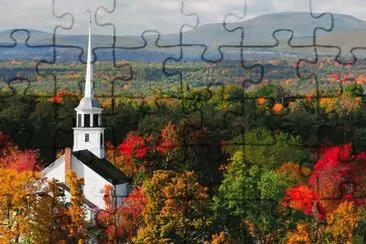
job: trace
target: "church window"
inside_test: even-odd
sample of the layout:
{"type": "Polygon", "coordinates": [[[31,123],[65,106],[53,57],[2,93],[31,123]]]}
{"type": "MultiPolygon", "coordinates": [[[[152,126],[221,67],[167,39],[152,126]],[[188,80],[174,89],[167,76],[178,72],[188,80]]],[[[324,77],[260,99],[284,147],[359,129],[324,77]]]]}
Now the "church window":
{"type": "Polygon", "coordinates": [[[89,142],[89,134],[85,134],[85,142],[89,142]]]}
{"type": "Polygon", "coordinates": [[[77,123],[77,127],[81,127],[81,121],[82,117],[81,114],[78,114],[77,123]]]}
{"type": "Polygon", "coordinates": [[[90,127],[90,114],[85,114],[84,117],[84,127],[90,127]]]}
{"type": "Polygon", "coordinates": [[[98,127],[99,125],[98,121],[99,122],[98,114],[93,114],[93,127],[98,127]]]}

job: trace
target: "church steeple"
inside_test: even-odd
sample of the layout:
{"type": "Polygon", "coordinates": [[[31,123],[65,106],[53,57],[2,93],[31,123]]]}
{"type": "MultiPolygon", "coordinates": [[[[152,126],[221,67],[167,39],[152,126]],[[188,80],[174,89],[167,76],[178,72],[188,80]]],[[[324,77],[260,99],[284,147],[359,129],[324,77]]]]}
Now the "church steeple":
{"type": "Polygon", "coordinates": [[[88,38],[88,45],[87,60],[86,79],[85,89],[84,96],[87,97],[93,97],[93,68],[91,63],[92,61],[91,41],[91,13],[89,10],[89,19],[88,38]]]}
{"type": "Polygon", "coordinates": [[[91,43],[91,12],[89,11],[89,26],[88,41],[87,64],[85,82],[85,87],[84,96],[81,100],[77,108],[74,109],[77,111],[76,127],[74,127],[74,140],[73,151],[88,150],[100,158],[104,158],[105,153],[104,150],[104,128],[100,126],[102,126],[101,114],[103,110],[100,106],[98,102],[94,97],[93,84],[92,50],[91,43]]]}

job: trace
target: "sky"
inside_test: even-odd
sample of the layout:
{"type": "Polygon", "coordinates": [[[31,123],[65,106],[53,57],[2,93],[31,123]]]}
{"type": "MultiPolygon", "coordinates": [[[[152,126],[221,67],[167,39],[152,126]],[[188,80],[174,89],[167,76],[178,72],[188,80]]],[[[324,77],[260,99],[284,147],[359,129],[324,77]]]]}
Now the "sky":
{"type": "Polygon", "coordinates": [[[17,28],[34,29],[50,32],[54,31],[55,26],[59,25],[64,28],[58,28],[58,34],[85,34],[87,30],[88,18],[87,9],[93,10],[93,33],[109,35],[113,35],[115,29],[117,35],[133,35],[140,34],[146,30],[155,30],[161,33],[177,33],[182,25],[188,24],[194,27],[199,20],[199,25],[210,23],[215,23],[244,21],[260,15],[272,13],[296,11],[307,12],[311,9],[315,12],[327,12],[347,14],[366,21],[366,0],[313,0],[310,8],[310,0],[246,0],[246,12],[244,6],[245,0],[102,0],[0,0],[0,30],[13,29],[17,28]],[[196,13],[198,17],[194,16],[186,16],[181,13],[182,2],[184,2],[184,14],[196,13]],[[239,19],[229,14],[235,14],[239,19]]]}

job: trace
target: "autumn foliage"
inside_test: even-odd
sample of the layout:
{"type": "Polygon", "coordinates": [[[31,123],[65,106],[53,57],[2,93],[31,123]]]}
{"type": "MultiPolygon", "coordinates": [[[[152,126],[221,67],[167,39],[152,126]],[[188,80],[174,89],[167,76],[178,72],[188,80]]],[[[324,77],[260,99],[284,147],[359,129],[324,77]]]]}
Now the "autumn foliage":
{"type": "Polygon", "coordinates": [[[140,135],[132,132],[128,133],[126,137],[121,144],[120,143],[116,149],[112,144],[107,144],[107,155],[115,165],[128,175],[132,176],[138,172],[145,172],[147,168],[151,170],[152,169],[158,168],[159,160],[165,157],[168,157],[168,154],[178,147],[179,143],[175,126],[169,122],[160,132],[160,134],[140,135]]]}
{"type": "Polygon", "coordinates": [[[119,208],[118,212],[120,220],[119,225],[120,223],[121,229],[121,235],[125,238],[123,239],[132,240],[132,238],[136,236],[138,228],[141,226],[142,220],[142,212],[146,204],[146,198],[142,188],[138,187],[133,190],[124,200],[124,204],[119,208]]]}
{"type": "Polygon", "coordinates": [[[365,172],[366,166],[366,153],[361,153],[356,155],[352,155],[352,145],[348,144],[342,146],[336,146],[326,149],[320,160],[315,164],[313,173],[309,178],[308,185],[302,184],[286,190],[286,195],[284,199],[284,204],[293,208],[301,211],[309,215],[316,215],[320,219],[325,218],[325,215],[334,211],[345,201],[350,201],[357,205],[364,205],[365,203],[361,198],[356,197],[364,193],[365,177],[361,172],[365,172]]]}
{"type": "Polygon", "coordinates": [[[229,240],[228,236],[223,232],[219,232],[221,233],[214,234],[212,235],[212,239],[211,244],[223,244],[230,243],[229,240]]]}
{"type": "Polygon", "coordinates": [[[294,209],[302,211],[307,214],[309,215],[313,215],[314,205],[319,198],[318,197],[311,188],[304,185],[300,185],[286,190],[285,204],[289,199],[289,203],[287,205],[294,209]]]}
{"type": "Polygon", "coordinates": [[[272,109],[274,112],[275,113],[281,113],[284,108],[282,104],[281,103],[278,103],[274,104],[274,105],[272,109]]]}
{"type": "Polygon", "coordinates": [[[38,156],[36,152],[32,150],[27,150],[23,151],[19,150],[16,146],[14,146],[7,149],[6,150],[0,158],[0,167],[12,168],[20,172],[21,171],[26,171],[28,170],[33,171],[37,171],[41,169],[41,167],[39,163],[38,162],[38,156]]]}
{"type": "Polygon", "coordinates": [[[300,164],[292,162],[286,162],[276,169],[276,172],[284,174],[288,180],[292,181],[294,183],[306,183],[311,173],[311,172],[310,168],[300,164]]]}
{"type": "Polygon", "coordinates": [[[54,103],[59,104],[64,102],[64,97],[67,96],[73,96],[79,98],[80,98],[80,95],[75,93],[70,92],[66,90],[59,90],[54,96],[49,99],[50,102],[54,103]]]}
{"type": "Polygon", "coordinates": [[[134,157],[139,158],[143,158],[151,148],[148,148],[143,137],[129,133],[126,138],[120,146],[119,144],[119,149],[120,151],[125,157],[130,158],[134,157]]]}
{"type": "Polygon", "coordinates": [[[68,218],[64,215],[65,211],[65,207],[61,200],[62,190],[57,181],[46,182],[39,173],[28,170],[18,171],[14,169],[0,168],[0,180],[2,184],[0,191],[0,235],[2,243],[18,243],[22,240],[32,240],[36,243],[53,242],[67,239],[67,226],[68,218]]]}
{"type": "Polygon", "coordinates": [[[35,174],[31,171],[27,171],[19,172],[14,169],[8,169],[0,168],[0,179],[2,183],[2,187],[0,189],[0,232],[4,243],[18,242],[20,238],[29,235],[32,231],[31,217],[34,212],[34,207],[37,201],[36,191],[41,189],[40,184],[40,175],[35,174]]]}
{"type": "Polygon", "coordinates": [[[111,185],[106,185],[104,188],[104,197],[105,209],[98,212],[96,216],[96,221],[98,226],[105,234],[101,241],[106,243],[120,241],[131,241],[135,237],[142,220],[142,216],[141,214],[143,209],[146,204],[146,199],[143,192],[142,188],[136,188],[126,197],[122,199],[123,204],[119,206],[116,206],[112,193],[113,189],[111,185]]]}
{"type": "Polygon", "coordinates": [[[340,241],[343,243],[352,243],[352,238],[354,234],[354,231],[358,224],[359,220],[359,212],[355,203],[346,201],[339,205],[337,209],[327,215],[327,224],[326,231],[331,234],[334,241],[340,241]]]}
{"type": "Polygon", "coordinates": [[[146,157],[148,153],[152,153],[157,150],[160,153],[164,154],[168,152],[173,149],[177,146],[177,136],[175,131],[175,127],[169,122],[166,127],[162,129],[159,137],[155,145],[150,142],[157,139],[156,138],[152,138],[136,135],[132,133],[129,133],[123,142],[118,147],[121,153],[127,158],[135,158],[140,159],[146,157]]]}
{"type": "Polygon", "coordinates": [[[70,189],[71,198],[70,205],[68,210],[68,214],[70,217],[70,221],[68,225],[69,236],[74,238],[77,240],[83,240],[85,236],[85,213],[83,207],[85,203],[85,198],[83,194],[83,190],[82,188],[84,184],[84,179],[77,176],[74,171],[69,171],[66,176],[66,182],[70,189]]]}
{"type": "Polygon", "coordinates": [[[9,136],[2,133],[0,133],[0,168],[9,168],[14,169],[18,171],[25,171],[29,170],[32,171],[37,171],[41,169],[41,166],[38,159],[38,155],[36,151],[28,149],[23,151],[19,149],[19,147],[12,142],[9,136]]]}
{"type": "Polygon", "coordinates": [[[176,173],[171,171],[160,170],[155,172],[151,179],[144,182],[143,188],[146,198],[146,206],[142,213],[142,224],[138,231],[135,241],[139,243],[145,243],[158,242],[162,243],[179,242],[192,243],[196,238],[204,233],[204,230],[212,223],[210,217],[205,213],[207,205],[209,201],[208,189],[197,182],[193,172],[176,173]]]}
{"type": "Polygon", "coordinates": [[[298,223],[296,227],[296,230],[288,233],[287,244],[299,244],[297,243],[309,244],[311,243],[311,239],[309,234],[310,230],[310,228],[309,224],[302,223],[298,223]]]}

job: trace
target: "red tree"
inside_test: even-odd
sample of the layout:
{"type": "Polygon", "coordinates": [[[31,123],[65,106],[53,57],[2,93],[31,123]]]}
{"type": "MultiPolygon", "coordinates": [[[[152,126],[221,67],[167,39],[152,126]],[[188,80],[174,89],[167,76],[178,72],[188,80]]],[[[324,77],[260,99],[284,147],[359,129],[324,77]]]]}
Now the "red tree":
{"type": "Polygon", "coordinates": [[[160,136],[157,147],[156,148],[157,151],[162,154],[165,154],[171,151],[178,146],[178,137],[177,135],[175,126],[170,122],[161,130],[160,135],[160,136]]]}
{"type": "Polygon", "coordinates": [[[59,104],[64,102],[64,98],[65,96],[74,97],[78,97],[79,99],[80,95],[79,94],[73,93],[66,90],[59,90],[56,94],[56,95],[50,98],[49,101],[54,103],[58,103],[59,104]]]}
{"type": "Polygon", "coordinates": [[[133,133],[129,133],[123,142],[119,145],[119,149],[120,151],[125,157],[130,158],[134,157],[138,158],[142,158],[146,155],[148,151],[148,147],[147,147],[144,139],[142,136],[134,135],[133,133]]]}
{"type": "Polygon", "coordinates": [[[124,237],[125,239],[130,240],[137,234],[138,227],[139,227],[142,221],[141,214],[146,204],[146,198],[142,188],[139,187],[134,189],[132,193],[127,196],[124,200],[124,204],[118,209],[119,215],[118,213],[120,219],[119,223],[121,228],[120,231],[120,235],[124,237]]]}
{"type": "Polygon", "coordinates": [[[322,215],[334,211],[344,200],[351,201],[358,205],[365,204],[366,182],[366,176],[361,172],[365,172],[366,166],[366,153],[362,153],[355,155],[352,154],[352,144],[347,144],[343,146],[335,146],[324,150],[322,158],[315,164],[313,172],[308,181],[309,186],[303,185],[299,185],[287,190],[286,193],[284,204],[302,211],[307,214],[312,214],[314,211],[314,203],[317,207],[317,211],[322,215]]]}
{"type": "Polygon", "coordinates": [[[170,157],[169,153],[173,150],[178,147],[179,143],[178,138],[175,127],[170,121],[161,131],[159,134],[151,134],[143,136],[137,135],[132,132],[128,133],[125,139],[118,147],[119,155],[122,155],[123,159],[123,163],[121,163],[121,168],[124,172],[130,176],[132,176],[137,172],[144,172],[148,169],[149,170],[159,169],[160,165],[164,162],[170,157]]]}
{"type": "Polygon", "coordinates": [[[146,199],[142,190],[142,188],[135,188],[127,197],[123,199],[123,204],[117,209],[112,197],[112,187],[107,185],[105,188],[104,195],[105,209],[99,212],[96,217],[96,221],[99,227],[103,230],[106,235],[106,239],[102,241],[104,241],[107,243],[118,241],[132,241],[132,239],[136,234],[139,226],[142,220],[141,215],[142,211],[146,204],[146,199]]]}
{"type": "Polygon", "coordinates": [[[0,167],[14,169],[18,171],[27,171],[25,170],[37,171],[41,169],[41,165],[38,161],[38,154],[36,151],[28,149],[23,151],[20,150],[17,146],[8,144],[9,145],[2,150],[1,149],[0,156],[0,167]]]}
{"type": "Polygon", "coordinates": [[[29,149],[22,151],[13,143],[9,136],[1,132],[0,133],[0,168],[5,168],[14,169],[18,171],[27,171],[25,170],[37,171],[41,169],[41,165],[38,161],[38,153],[34,150],[29,149]]]}

